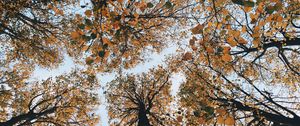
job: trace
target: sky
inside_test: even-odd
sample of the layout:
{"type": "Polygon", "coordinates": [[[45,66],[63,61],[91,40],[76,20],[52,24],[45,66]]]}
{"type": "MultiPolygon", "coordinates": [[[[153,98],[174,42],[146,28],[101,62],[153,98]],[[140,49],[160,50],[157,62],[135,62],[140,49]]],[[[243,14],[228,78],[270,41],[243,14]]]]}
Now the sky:
{"type": "MultiPolygon", "coordinates": [[[[177,48],[176,44],[173,44],[163,50],[159,53],[155,53],[151,54],[144,58],[151,59],[147,62],[139,64],[135,67],[129,70],[124,71],[124,73],[131,73],[138,74],[143,72],[147,72],[150,68],[156,67],[158,65],[163,65],[164,63],[165,58],[170,55],[176,53],[176,48],[177,48]]],[[[72,58],[66,55],[64,57],[64,62],[58,67],[54,69],[47,69],[36,66],[36,68],[31,77],[30,80],[34,81],[43,80],[44,80],[50,77],[54,77],[60,75],[65,74],[69,72],[73,69],[81,66],[76,65],[72,60],[72,58]]],[[[108,112],[106,109],[106,105],[107,105],[105,97],[103,93],[105,91],[105,87],[107,83],[114,79],[115,73],[99,73],[97,76],[98,82],[100,83],[101,87],[99,90],[99,95],[100,103],[101,103],[96,113],[98,113],[100,117],[100,121],[98,125],[101,126],[109,126],[108,121],[108,112]]],[[[171,93],[174,97],[178,91],[180,85],[184,80],[184,75],[179,73],[177,74],[172,75],[171,80],[172,82],[171,93]]]]}
{"type": "MultiPolygon", "coordinates": [[[[178,47],[175,43],[171,44],[170,44],[164,49],[159,53],[151,53],[153,54],[146,55],[145,59],[149,59],[147,62],[138,64],[137,66],[129,70],[124,71],[124,73],[130,73],[139,74],[143,72],[147,72],[150,68],[156,67],[158,65],[164,65],[164,61],[166,57],[172,54],[176,54],[176,50],[178,47]]],[[[66,74],[75,68],[83,66],[78,65],[73,62],[71,57],[70,57],[66,55],[64,57],[64,62],[60,64],[60,66],[54,69],[47,69],[37,66],[30,79],[31,81],[35,81],[44,80],[50,77],[54,77],[59,75],[66,74]]],[[[100,103],[101,103],[96,112],[97,113],[99,114],[100,118],[99,126],[109,126],[108,121],[108,112],[106,108],[107,105],[105,97],[103,93],[104,93],[106,84],[114,79],[115,73],[98,73],[97,77],[99,84],[100,82],[101,88],[97,90],[99,90],[99,95],[100,103]]],[[[175,96],[178,91],[179,88],[181,83],[184,82],[184,75],[180,73],[171,76],[172,85],[171,90],[171,95],[175,96]]],[[[76,13],[83,14],[83,12],[87,9],[91,7],[91,5],[85,3],[90,3],[90,0],[81,0],[80,5],[87,5],[87,8],[82,8],[78,7],[78,9],[70,10],[70,13],[76,13]]],[[[167,39],[166,39],[166,41],[172,41],[167,39]]]]}

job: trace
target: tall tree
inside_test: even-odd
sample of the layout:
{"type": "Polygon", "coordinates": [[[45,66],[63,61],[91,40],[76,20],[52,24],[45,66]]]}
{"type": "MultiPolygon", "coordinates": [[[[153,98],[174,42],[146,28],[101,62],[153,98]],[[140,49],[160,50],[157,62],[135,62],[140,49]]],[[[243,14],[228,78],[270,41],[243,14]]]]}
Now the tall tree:
{"type": "Polygon", "coordinates": [[[0,116],[0,126],[27,125],[63,125],[96,125],[98,120],[97,116],[94,112],[99,103],[96,90],[94,89],[99,86],[94,76],[90,75],[89,76],[80,72],[76,71],[66,75],[62,75],[55,78],[50,78],[40,82],[26,82],[28,73],[14,70],[10,70],[6,71],[1,71],[1,78],[0,83],[1,87],[0,92],[0,97],[1,101],[0,108],[1,113],[0,116]]]}
{"type": "Polygon", "coordinates": [[[172,119],[170,115],[170,108],[167,107],[171,102],[172,98],[170,94],[170,85],[171,87],[170,78],[170,73],[162,68],[160,67],[156,69],[151,69],[150,72],[139,75],[128,75],[124,77],[119,77],[114,80],[108,84],[107,94],[106,94],[108,101],[108,107],[111,124],[116,125],[136,125],[140,126],[161,125],[169,125],[173,123],[172,119]]]}
{"type": "Polygon", "coordinates": [[[81,72],[74,72],[51,79],[52,78],[39,82],[29,82],[29,78],[35,65],[50,68],[59,64],[62,60],[63,48],[65,36],[63,36],[68,30],[67,24],[71,23],[69,15],[64,14],[66,7],[75,5],[72,0],[68,1],[31,0],[19,0],[15,1],[3,0],[0,3],[0,46],[1,50],[0,63],[0,97],[1,101],[0,106],[0,125],[8,126],[17,125],[92,125],[97,123],[98,117],[92,113],[99,103],[96,94],[95,89],[99,86],[94,76],[81,72]]]}
{"type": "Polygon", "coordinates": [[[208,0],[200,4],[199,17],[198,24],[191,31],[194,37],[190,41],[190,45],[194,52],[188,52],[183,55],[183,59],[187,64],[183,65],[188,79],[187,83],[182,85],[181,92],[183,103],[190,110],[190,114],[198,118],[202,114],[198,112],[208,107],[212,110],[201,111],[208,114],[210,118],[200,119],[200,123],[219,123],[244,125],[289,125],[296,126],[299,122],[298,107],[299,101],[297,89],[300,80],[299,73],[299,28],[297,24],[299,13],[299,2],[291,0],[281,1],[277,0],[269,1],[255,1],[234,0],[222,1],[208,0]],[[223,119],[223,117],[230,117],[230,120],[223,119]],[[191,103],[190,98],[194,98],[191,103]]]}
{"type": "Polygon", "coordinates": [[[78,15],[76,19],[78,25],[77,29],[70,33],[73,43],[70,49],[76,48],[79,52],[89,52],[85,62],[101,71],[110,71],[114,68],[122,64],[123,68],[131,68],[143,60],[144,52],[154,51],[158,52],[167,45],[164,41],[167,37],[173,35],[174,32],[170,30],[175,23],[186,19],[187,15],[186,10],[197,4],[189,1],[185,2],[180,0],[172,0],[168,1],[162,0],[155,1],[147,0],[146,1],[142,0],[92,0],[93,7],[84,11],[85,15],[83,16],[78,15]]]}
{"type": "Polygon", "coordinates": [[[37,0],[22,0],[14,1],[4,0],[0,2],[0,34],[1,52],[5,53],[7,57],[12,60],[16,60],[22,62],[37,64],[43,67],[56,66],[61,62],[62,58],[63,36],[64,32],[67,32],[68,27],[65,27],[69,20],[70,20],[69,15],[64,14],[65,9],[64,6],[71,5],[71,1],[59,1],[37,0]]]}

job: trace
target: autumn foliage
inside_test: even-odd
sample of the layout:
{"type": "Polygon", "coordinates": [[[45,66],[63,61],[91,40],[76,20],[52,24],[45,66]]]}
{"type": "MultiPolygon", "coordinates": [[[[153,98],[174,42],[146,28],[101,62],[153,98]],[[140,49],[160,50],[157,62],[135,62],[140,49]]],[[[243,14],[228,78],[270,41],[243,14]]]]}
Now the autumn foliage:
{"type": "Polygon", "coordinates": [[[247,125],[296,126],[300,124],[299,109],[300,55],[300,22],[300,3],[296,0],[92,0],[85,3],[80,0],[19,0],[15,1],[1,0],[0,6],[0,126],[21,125],[99,125],[99,114],[97,110],[100,103],[98,96],[100,85],[97,79],[97,73],[114,72],[119,72],[115,79],[104,86],[110,125],[136,125],[140,126],[161,125],[247,125]],[[141,74],[127,74],[121,70],[128,70],[146,61],[146,55],[158,53],[171,45],[176,45],[176,52],[167,58],[163,64],[141,74]],[[32,81],[30,77],[37,66],[51,70],[61,64],[66,56],[70,57],[80,67],[62,75],[38,81],[32,81]],[[171,75],[182,73],[185,80],[180,86],[178,93],[174,98],[170,93],[172,84],[171,75]]]}

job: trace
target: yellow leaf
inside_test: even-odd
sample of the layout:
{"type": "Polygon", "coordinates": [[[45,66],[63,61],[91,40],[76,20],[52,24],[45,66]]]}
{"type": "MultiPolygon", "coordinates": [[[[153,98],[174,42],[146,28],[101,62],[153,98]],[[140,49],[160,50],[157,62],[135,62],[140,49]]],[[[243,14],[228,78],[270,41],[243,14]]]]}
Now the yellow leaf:
{"type": "Polygon", "coordinates": [[[250,12],[252,9],[252,7],[244,7],[245,12],[250,12]]]}
{"type": "Polygon", "coordinates": [[[210,27],[213,25],[212,22],[208,22],[207,26],[210,27]]]}
{"type": "Polygon", "coordinates": [[[140,42],[136,40],[133,40],[132,43],[135,47],[136,46],[140,44],[140,42]]]}
{"type": "Polygon", "coordinates": [[[243,25],[242,30],[243,33],[247,32],[247,30],[246,26],[244,26],[243,25]]]}
{"type": "Polygon", "coordinates": [[[259,38],[254,38],[253,43],[253,44],[255,48],[259,46],[260,43],[259,38]]]}
{"type": "Polygon", "coordinates": [[[223,116],[218,116],[217,119],[217,123],[220,124],[224,124],[225,122],[225,118],[224,120],[223,116]]]}
{"type": "Polygon", "coordinates": [[[89,47],[88,45],[84,45],[82,48],[82,51],[87,51],[89,47]]]}
{"type": "Polygon", "coordinates": [[[234,34],[232,35],[236,36],[240,36],[241,32],[240,34],[240,31],[233,31],[234,34]]]}
{"type": "Polygon", "coordinates": [[[227,40],[227,41],[230,45],[232,47],[237,46],[237,42],[234,40],[234,37],[229,37],[227,40]]]}
{"type": "Polygon", "coordinates": [[[231,116],[230,116],[226,118],[224,122],[225,125],[234,125],[235,123],[235,121],[233,117],[231,116]]]}
{"type": "Polygon", "coordinates": [[[86,9],[85,14],[87,17],[91,17],[92,13],[92,11],[91,10],[87,10],[86,9]]]}

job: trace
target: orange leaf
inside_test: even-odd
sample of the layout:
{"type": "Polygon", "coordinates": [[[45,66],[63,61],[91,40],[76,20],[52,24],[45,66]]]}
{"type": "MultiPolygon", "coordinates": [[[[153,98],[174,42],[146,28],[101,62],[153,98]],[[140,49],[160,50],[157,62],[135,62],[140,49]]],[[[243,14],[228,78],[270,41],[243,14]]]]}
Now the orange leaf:
{"type": "Polygon", "coordinates": [[[87,10],[86,9],[85,14],[87,17],[91,17],[92,13],[92,11],[91,10],[87,10]]]}
{"type": "Polygon", "coordinates": [[[227,46],[224,46],[223,48],[223,52],[224,54],[228,54],[231,48],[227,46]]]}
{"type": "Polygon", "coordinates": [[[206,48],[207,53],[214,53],[214,52],[213,48],[209,47],[206,48]]]}
{"type": "Polygon", "coordinates": [[[106,38],[102,38],[104,44],[108,44],[108,46],[111,46],[112,44],[109,39],[106,38]]]}
{"type": "Polygon", "coordinates": [[[70,32],[72,33],[70,34],[72,39],[76,39],[80,37],[80,34],[76,31],[72,31],[74,32],[70,32]]]}
{"type": "Polygon", "coordinates": [[[138,13],[134,13],[134,17],[137,18],[139,17],[139,14],[138,13]]]}
{"type": "Polygon", "coordinates": [[[132,43],[134,46],[137,46],[141,43],[139,41],[135,40],[133,40],[132,43]]]}
{"type": "Polygon", "coordinates": [[[97,56],[94,61],[95,63],[99,63],[101,61],[101,57],[97,56]]]}
{"type": "Polygon", "coordinates": [[[119,22],[118,21],[114,23],[113,24],[113,28],[116,30],[120,29],[119,22]]]}
{"type": "Polygon", "coordinates": [[[247,41],[243,38],[241,36],[238,40],[238,43],[243,44],[247,44],[247,41]]]}
{"type": "Polygon", "coordinates": [[[225,125],[234,125],[235,123],[235,121],[233,117],[231,116],[230,116],[226,118],[224,122],[225,125]]]}
{"type": "Polygon", "coordinates": [[[229,54],[225,54],[221,57],[222,59],[222,60],[226,62],[230,62],[232,59],[232,58],[229,54]]]}
{"type": "Polygon", "coordinates": [[[217,119],[217,123],[220,124],[224,124],[225,122],[224,118],[222,117],[224,116],[218,116],[217,119]]]}
{"type": "Polygon", "coordinates": [[[82,51],[87,51],[89,47],[90,46],[86,45],[82,47],[82,51]]]}
{"type": "Polygon", "coordinates": [[[234,40],[234,37],[229,37],[227,40],[227,41],[230,45],[232,47],[237,46],[237,42],[234,40]]]}
{"type": "Polygon", "coordinates": [[[201,124],[205,124],[206,120],[202,117],[201,116],[198,120],[198,123],[201,124]]]}

